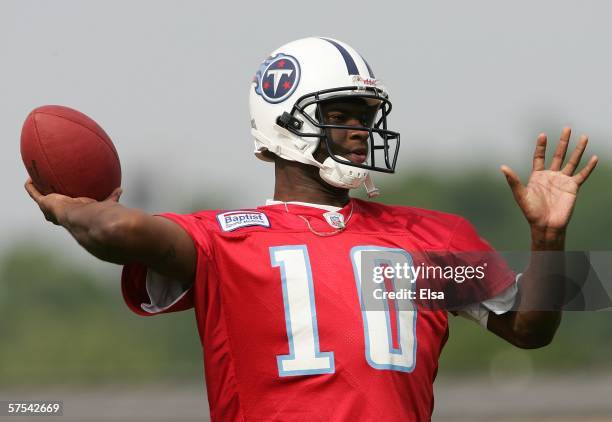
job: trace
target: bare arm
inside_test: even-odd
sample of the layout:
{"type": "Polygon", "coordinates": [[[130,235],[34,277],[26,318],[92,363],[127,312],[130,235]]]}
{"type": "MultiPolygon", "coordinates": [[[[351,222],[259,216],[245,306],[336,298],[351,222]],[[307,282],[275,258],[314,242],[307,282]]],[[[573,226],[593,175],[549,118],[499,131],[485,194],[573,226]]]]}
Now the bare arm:
{"type": "Polygon", "coordinates": [[[542,133],[538,138],[533,160],[533,169],[527,185],[522,185],[517,175],[508,166],[502,166],[502,171],[505,175],[516,200],[531,228],[531,259],[528,267],[522,276],[517,310],[500,315],[489,312],[488,329],[516,346],[524,348],[534,348],[541,347],[550,343],[561,321],[561,311],[565,298],[565,259],[560,251],[564,251],[566,230],[574,208],[579,188],[587,179],[597,164],[597,156],[592,156],[582,170],[574,174],[589,140],[583,135],[565,165],[562,169],[571,133],[570,128],[564,128],[549,169],[545,169],[546,136],[542,133]]]}
{"type": "Polygon", "coordinates": [[[139,262],[159,273],[185,283],[193,281],[196,263],[196,250],[192,239],[179,225],[165,218],[150,215],[140,210],[127,208],[117,203],[122,189],[117,189],[104,201],[96,201],[90,198],[72,198],[57,194],[41,195],[29,179],[25,186],[29,194],[37,203],[48,221],[66,228],[79,244],[93,255],[105,261],[120,264],[139,262]]]}
{"type": "Polygon", "coordinates": [[[538,242],[535,238],[532,242],[532,253],[529,265],[522,275],[516,310],[498,315],[490,311],[486,328],[519,348],[538,348],[548,345],[552,340],[561,321],[562,314],[561,309],[564,303],[565,295],[565,261],[562,253],[554,253],[564,251],[564,236],[553,242],[538,242]]]}

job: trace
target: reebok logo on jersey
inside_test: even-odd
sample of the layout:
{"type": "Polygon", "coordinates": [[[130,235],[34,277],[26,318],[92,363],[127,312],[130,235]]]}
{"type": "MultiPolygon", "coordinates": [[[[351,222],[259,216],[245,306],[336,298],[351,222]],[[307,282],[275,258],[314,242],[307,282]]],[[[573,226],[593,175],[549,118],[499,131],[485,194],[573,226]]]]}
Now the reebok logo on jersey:
{"type": "Polygon", "coordinates": [[[252,226],[257,226],[270,227],[269,221],[266,215],[262,212],[248,211],[232,211],[216,215],[217,219],[223,231],[229,232],[240,228],[252,226]]]}

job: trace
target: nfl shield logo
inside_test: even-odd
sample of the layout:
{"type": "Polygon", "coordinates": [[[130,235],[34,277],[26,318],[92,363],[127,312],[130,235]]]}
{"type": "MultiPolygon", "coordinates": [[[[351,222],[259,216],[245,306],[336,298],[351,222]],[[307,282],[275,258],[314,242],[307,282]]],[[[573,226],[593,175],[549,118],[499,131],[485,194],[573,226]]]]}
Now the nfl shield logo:
{"type": "Polygon", "coordinates": [[[255,91],[269,103],[279,103],[287,99],[296,90],[300,77],[300,67],[298,62],[294,57],[280,53],[275,56],[267,59],[262,64],[254,79],[256,84],[255,91]]]}
{"type": "Polygon", "coordinates": [[[328,212],[323,214],[324,217],[330,226],[335,228],[340,229],[345,227],[344,217],[342,214],[335,212],[328,212]]]}

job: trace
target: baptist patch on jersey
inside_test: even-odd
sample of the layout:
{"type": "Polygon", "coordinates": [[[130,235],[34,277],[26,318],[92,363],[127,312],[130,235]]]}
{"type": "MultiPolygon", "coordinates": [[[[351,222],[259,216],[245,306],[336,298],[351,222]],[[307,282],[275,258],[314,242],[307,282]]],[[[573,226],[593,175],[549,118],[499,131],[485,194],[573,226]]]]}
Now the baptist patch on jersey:
{"type": "Polygon", "coordinates": [[[270,227],[270,223],[266,215],[262,212],[250,211],[231,211],[216,215],[217,219],[223,231],[232,231],[240,228],[252,226],[259,226],[270,227]]]}

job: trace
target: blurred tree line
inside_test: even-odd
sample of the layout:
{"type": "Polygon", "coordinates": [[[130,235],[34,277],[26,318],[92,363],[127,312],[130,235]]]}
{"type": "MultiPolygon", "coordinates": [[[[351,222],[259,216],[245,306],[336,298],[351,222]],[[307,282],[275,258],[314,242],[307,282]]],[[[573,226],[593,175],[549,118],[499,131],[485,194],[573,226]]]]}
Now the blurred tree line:
{"type": "MultiPolygon", "coordinates": [[[[21,244],[7,252],[0,260],[0,387],[34,384],[65,384],[169,381],[184,382],[202,379],[202,353],[192,312],[145,318],[132,314],[123,303],[120,292],[118,267],[106,280],[86,269],[86,264],[76,265],[56,251],[34,244],[21,244]]],[[[462,373],[476,374],[489,369],[490,362],[501,352],[507,357],[528,355],[536,370],[565,371],[601,370],[612,366],[612,312],[567,312],[554,344],[541,350],[525,351],[515,349],[471,322],[451,317],[451,335],[442,357],[441,370],[443,374],[462,373]]],[[[526,250],[529,246],[528,228],[500,173],[474,170],[455,175],[411,174],[384,189],[383,201],[390,204],[402,204],[451,212],[467,217],[498,250],[526,250]]],[[[612,178],[612,168],[600,165],[581,192],[568,237],[568,250],[612,250],[610,237],[612,200],[607,184],[612,178]]],[[[220,201],[207,207],[228,207],[220,201]]]]}
{"type": "Polygon", "coordinates": [[[16,247],[4,256],[0,269],[0,387],[33,384],[75,384],[105,382],[147,382],[163,380],[174,381],[201,379],[202,360],[193,313],[183,313],[147,318],[134,315],[123,303],[119,285],[120,270],[115,275],[102,280],[54,251],[26,244],[16,247]]]}

